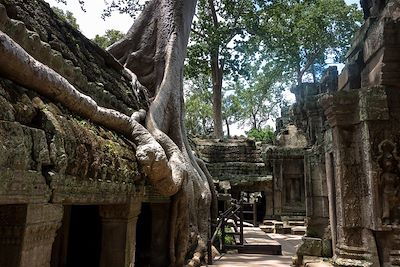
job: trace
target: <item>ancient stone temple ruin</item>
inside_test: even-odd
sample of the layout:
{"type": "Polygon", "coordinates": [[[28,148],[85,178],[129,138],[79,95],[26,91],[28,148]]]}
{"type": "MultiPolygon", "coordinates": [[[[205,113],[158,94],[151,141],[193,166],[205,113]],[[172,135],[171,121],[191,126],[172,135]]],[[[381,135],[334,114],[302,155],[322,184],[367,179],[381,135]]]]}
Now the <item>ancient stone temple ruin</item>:
{"type": "MultiPolygon", "coordinates": [[[[95,103],[135,122],[144,119],[134,111],[150,109],[149,90],[132,81],[132,74],[113,57],[56,16],[44,1],[0,0],[0,53],[21,49],[28,55],[20,65],[0,59],[0,266],[183,266],[183,257],[190,242],[198,246],[191,251],[204,252],[204,242],[192,242],[197,238],[204,239],[210,225],[196,224],[198,235],[189,235],[189,216],[201,222],[208,214],[215,192],[211,186],[188,205],[181,191],[162,196],[156,192],[150,181],[146,167],[139,164],[138,145],[124,135],[100,125],[98,121],[85,118],[81,107],[67,107],[59,102],[66,95],[54,93],[46,96],[46,89],[66,81],[80,90],[73,95],[91,104],[95,103]],[[24,84],[17,82],[17,67],[27,65],[52,69],[58,75],[38,77],[51,82],[31,91],[35,79],[27,74],[18,74],[27,79],[24,84]],[[193,214],[184,213],[193,202],[207,204],[193,214]],[[171,225],[185,225],[184,230],[171,233],[171,225]],[[182,244],[172,241],[183,240],[182,244]],[[176,220],[170,220],[173,213],[176,220]]],[[[292,89],[297,101],[290,109],[284,110],[282,119],[278,121],[278,136],[275,144],[259,144],[251,140],[193,140],[199,157],[204,160],[215,180],[232,182],[229,189],[233,196],[240,199],[240,192],[262,192],[262,219],[280,219],[284,216],[301,216],[306,218],[307,231],[297,252],[297,265],[301,265],[305,255],[331,257],[335,266],[400,266],[400,20],[400,2],[396,0],[363,0],[362,5],[366,18],[347,56],[346,66],[339,76],[336,68],[329,67],[319,84],[301,84],[292,89]]],[[[174,161],[167,162],[169,167],[183,158],[174,146],[164,144],[174,161]]],[[[167,169],[172,173],[184,172],[183,179],[204,167],[199,163],[194,171],[183,172],[183,168],[167,169]]],[[[194,161],[186,146],[186,139],[182,139],[179,150],[194,161]]],[[[204,190],[201,186],[192,184],[192,192],[204,190]]],[[[207,176],[201,176],[204,185],[213,180],[207,176]]],[[[160,133],[158,141],[171,140],[160,133]]],[[[174,132],[176,140],[181,140],[181,132],[174,132]]],[[[156,79],[146,79],[147,85],[151,85],[156,79]]],[[[185,46],[185,39],[174,44],[185,46]]],[[[153,65],[141,71],[155,70],[153,65]]],[[[151,45],[142,48],[153,52],[151,45]]],[[[180,52],[169,58],[182,56],[180,52]]]]}
{"type": "MultiPolygon", "coordinates": [[[[278,133],[275,145],[268,145],[263,147],[263,157],[272,173],[273,179],[273,189],[274,213],[272,218],[281,220],[285,217],[293,218],[297,217],[302,220],[305,214],[305,195],[304,156],[307,145],[307,141],[304,135],[298,130],[296,126],[288,122],[281,128],[277,128],[278,133]]],[[[283,112],[283,118],[290,116],[283,112]]]]}
{"type": "MultiPolygon", "coordinates": [[[[232,198],[239,200],[245,192],[247,201],[255,201],[248,199],[250,194],[259,193],[258,214],[256,216],[260,222],[266,217],[272,217],[275,212],[272,187],[273,178],[262,157],[262,144],[246,139],[231,139],[225,140],[193,138],[197,155],[205,162],[215,182],[218,183],[219,191],[225,193],[229,196],[228,201],[232,198]]],[[[220,202],[220,210],[224,210],[224,205],[220,202]]],[[[223,197],[220,193],[220,201],[224,201],[223,197]]]]}
{"type": "Polygon", "coordinates": [[[307,134],[312,146],[306,156],[306,193],[308,231],[303,244],[297,252],[300,258],[304,255],[328,255],[332,252],[335,266],[400,266],[399,217],[400,198],[399,191],[399,163],[398,159],[399,139],[399,90],[400,2],[390,1],[363,1],[366,20],[358,33],[348,54],[346,66],[339,77],[335,69],[329,69],[320,85],[303,84],[294,89],[297,101],[294,107],[297,123],[307,134]]]}
{"type": "MultiPolygon", "coordinates": [[[[164,266],[168,261],[167,239],[168,223],[163,216],[169,213],[168,206],[169,199],[156,195],[145,181],[136,161],[132,143],[127,139],[88,120],[73,114],[63,106],[0,76],[0,266],[38,266],[133,266],[136,252],[136,266],[164,266]]],[[[112,108],[126,114],[148,106],[145,92],[140,87],[132,88],[131,79],[115,59],[55,15],[48,5],[42,1],[0,1],[0,30],[14,39],[30,54],[62,75],[103,106],[112,108]]]]}
{"type": "MultiPolygon", "coordinates": [[[[282,125],[274,145],[243,138],[222,140],[193,138],[197,154],[206,164],[208,169],[216,182],[220,183],[223,191],[225,182],[229,183],[228,189],[232,197],[238,200],[242,198],[244,193],[259,193],[258,204],[258,219],[260,223],[265,219],[274,219],[281,220],[289,217],[303,219],[305,212],[304,166],[304,153],[307,143],[306,138],[289,120],[282,125]]],[[[282,120],[289,118],[289,114],[284,114],[282,120]]]]}

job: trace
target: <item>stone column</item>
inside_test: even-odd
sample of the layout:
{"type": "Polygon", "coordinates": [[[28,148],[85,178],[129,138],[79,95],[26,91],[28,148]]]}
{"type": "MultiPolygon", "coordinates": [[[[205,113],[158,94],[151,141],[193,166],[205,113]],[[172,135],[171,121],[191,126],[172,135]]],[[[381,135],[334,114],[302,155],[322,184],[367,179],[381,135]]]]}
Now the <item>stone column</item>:
{"type": "Polygon", "coordinates": [[[278,218],[280,219],[280,216],[282,212],[282,203],[284,195],[285,194],[283,190],[284,186],[283,185],[283,160],[281,159],[274,159],[273,162],[273,179],[274,179],[273,183],[274,211],[274,215],[275,219],[278,218]]]}
{"type": "Polygon", "coordinates": [[[324,99],[325,113],[332,128],[332,154],[326,156],[333,162],[333,167],[327,168],[330,185],[330,200],[336,202],[331,204],[331,212],[337,212],[331,215],[332,222],[336,220],[336,231],[335,266],[379,266],[378,255],[375,238],[373,232],[379,230],[379,206],[377,202],[380,196],[377,192],[379,171],[376,152],[380,141],[385,134],[385,126],[389,117],[385,91],[381,88],[376,87],[337,93],[324,99]]]}
{"type": "Polygon", "coordinates": [[[63,215],[63,209],[62,205],[44,204],[29,204],[25,205],[8,205],[0,206],[0,266],[31,267],[50,267],[52,247],[56,234],[56,230],[60,227],[63,215]]]}
{"type": "Polygon", "coordinates": [[[273,207],[274,199],[273,193],[272,189],[269,189],[268,187],[268,189],[263,192],[265,192],[266,202],[266,217],[267,219],[271,219],[273,215],[274,211],[274,205],[273,207]]]}
{"type": "Polygon", "coordinates": [[[134,266],[135,258],[136,234],[136,225],[141,206],[141,201],[134,201],[128,204],[118,205],[105,205],[100,207],[100,214],[102,222],[102,240],[100,264],[101,267],[107,267],[111,266],[116,267],[127,267],[134,266]]]}

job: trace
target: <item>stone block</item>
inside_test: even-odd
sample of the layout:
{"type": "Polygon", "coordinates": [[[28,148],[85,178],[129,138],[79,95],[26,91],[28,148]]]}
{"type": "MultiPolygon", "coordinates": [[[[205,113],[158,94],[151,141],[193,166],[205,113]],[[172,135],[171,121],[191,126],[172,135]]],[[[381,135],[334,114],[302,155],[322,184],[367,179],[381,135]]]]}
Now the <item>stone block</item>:
{"type": "Polygon", "coordinates": [[[322,256],[325,257],[332,257],[333,255],[332,240],[330,239],[323,239],[322,242],[322,256]]]}
{"type": "Polygon", "coordinates": [[[291,234],[294,235],[305,235],[306,231],[306,227],[304,226],[296,226],[291,229],[291,234]]]}
{"type": "Polygon", "coordinates": [[[0,266],[39,267],[49,267],[50,265],[52,246],[57,230],[61,224],[63,213],[63,208],[61,205],[43,204],[29,204],[27,205],[8,205],[0,206],[0,233],[0,266]]]}
{"type": "Polygon", "coordinates": [[[300,246],[297,251],[297,254],[300,255],[316,256],[318,257],[322,256],[322,239],[318,238],[303,237],[303,242],[300,246]]]}

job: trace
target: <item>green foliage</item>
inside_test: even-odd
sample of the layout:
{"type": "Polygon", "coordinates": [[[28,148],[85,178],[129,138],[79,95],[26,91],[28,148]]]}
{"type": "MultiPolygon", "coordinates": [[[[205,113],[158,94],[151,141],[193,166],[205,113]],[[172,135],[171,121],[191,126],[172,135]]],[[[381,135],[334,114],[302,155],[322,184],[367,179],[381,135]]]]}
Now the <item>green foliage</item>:
{"type": "Polygon", "coordinates": [[[282,76],[280,69],[272,64],[267,64],[262,68],[262,72],[258,73],[256,68],[252,71],[250,82],[243,80],[239,80],[232,84],[230,88],[233,94],[229,96],[228,107],[225,111],[225,114],[232,117],[231,122],[239,122],[241,126],[247,124],[256,129],[260,129],[265,126],[268,120],[278,116],[280,106],[285,102],[282,95],[283,85],[279,83],[282,76]]]}
{"type": "Polygon", "coordinates": [[[79,26],[72,12],[68,11],[65,11],[61,9],[56,7],[52,7],[52,9],[58,16],[60,18],[68,23],[73,27],[78,30],[79,30],[79,26]]]}
{"type": "Polygon", "coordinates": [[[211,85],[209,77],[202,75],[196,80],[187,85],[190,86],[190,91],[187,91],[185,97],[185,107],[186,111],[185,115],[185,125],[187,130],[190,135],[209,135],[213,130],[212,116],[212,112],[211,93],[209,89],[211,85]]]}
{"type": "Polygon", "coordinates": [[[357,9],[356,5],[347,6],[343,0],[273,0],[268,4],[263,5],[258,11],[258,26],[248,46],[253,46],[260,47],[260,54],[265,58],[272,58],[283,66],[285,71],[299,82],[305,73],[316,63],[324,64],[327,56],[334,56],[334,62],[343,62],[343,59],[350,45],[352,36],[359,27],[362,20],[362,12],[357,9]]]}
{"type": "Polygon", "coordinates": [[[233,74],[239,74],[246,69],[241,64],[239,52],[235,50],[236,46],[236,38],[240,36],[244,38],[246,34],[246,23],[253,12],[254,8],[253,4],[251,0],[216,0],[212,1],[204,0],[199,0],[195,17],[192,27],[191,41],[188,48],[188,63],[186,66],[186,75],[190,78],[195,78],[200,74],[211,75],[211,65],[215,63],[222,67],[224,75],[233,74]],[[212,62],[213,57],[218,53],[218,62],[212,62]]]}
{"type": "Polygon", "coordinates": [[[110,46],[117,41],[123,38],[124,36],[124,34],[120,31],[112,29],[111,30],[107,30],[105,34],[100,36],[101,35],[96,35],[94,39],[93,40],[94,42],[104,49],[105,49],[110,46]]]}
{"type": "Polygon", "coordinates": [[[254,140],[258,141],[262,141],[270,143],[274,142],[275,136],[273,129],[269,126],[266,127],[261,129],[254,129],[254,128],[247,132],[246,133],[248,138],[254,139],[254,140]]]}

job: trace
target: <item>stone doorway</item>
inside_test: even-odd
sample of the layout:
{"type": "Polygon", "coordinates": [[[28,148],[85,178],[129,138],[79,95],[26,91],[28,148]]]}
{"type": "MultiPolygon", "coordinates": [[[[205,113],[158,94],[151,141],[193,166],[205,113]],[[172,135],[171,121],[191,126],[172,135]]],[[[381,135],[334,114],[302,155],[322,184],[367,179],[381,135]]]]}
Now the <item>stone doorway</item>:
{"type": "Polygon", "coordinates": [[[51,266],[58,267],[98,267],[100,264],[101,240],[102,235],[101,222],[98,206],[64,206],[64,215],[62,225],[58,231],[53,247],[52,254],[51,266]]]}
{"type": "Polygon", "coordinates": [[[160,203],[154,202],[144,202],[142,206],[140,214],[138,218],[137,226],[135,267],[165,267],[169,266],[170,259],[169,256],[169,241],[170,225],[169,221],[170,207],[170,202],[164,202],[160,203]]]}

